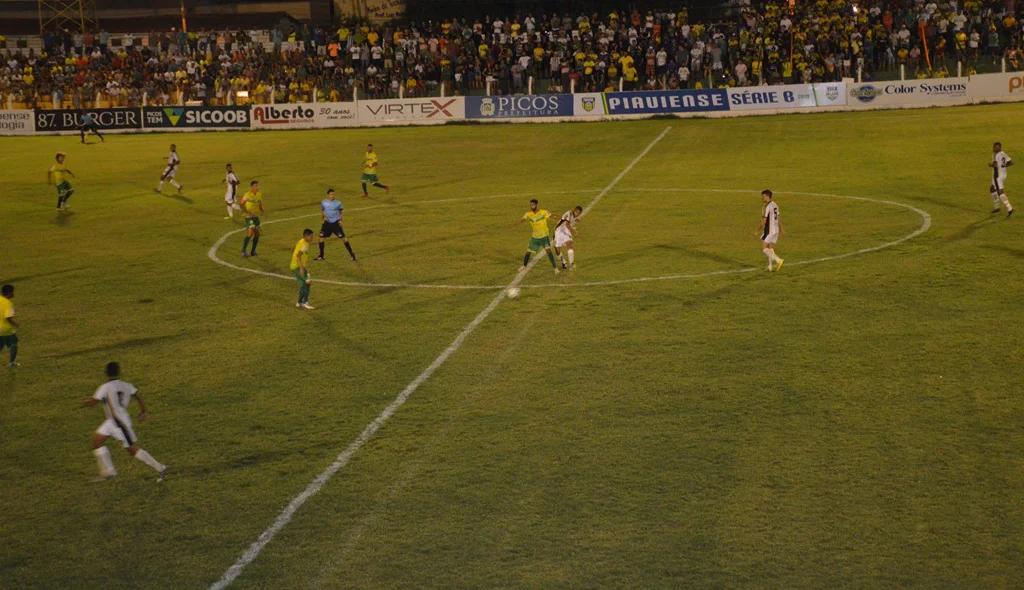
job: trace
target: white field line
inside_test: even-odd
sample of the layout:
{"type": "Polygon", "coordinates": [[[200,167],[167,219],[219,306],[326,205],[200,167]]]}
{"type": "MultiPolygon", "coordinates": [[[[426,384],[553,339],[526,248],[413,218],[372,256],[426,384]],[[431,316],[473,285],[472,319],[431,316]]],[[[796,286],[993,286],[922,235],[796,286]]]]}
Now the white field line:
{"type": "MultiPolygon", "coordinates": [[[[231,584],[257,557],[261,551],[290,521],[295,513],[306,501],[320,490],[383,425],[430,376],[447,361],[450,356],[459,350],[465,340],[497,307],[505,297],[508,289],[518,286],[530,270],[542,257],[537,255],[524,270],[518,273],[508,285],[490,301],[488,305],[462,330],[445,350],[398,395],[326,469],[282,510],[274,521],[245,552],[223,575],[219,580],[210,586],[210,590],[221,590],[231,584]]],[[[584,211],[588,211],[613,189],[668,132],[671,128],[667,127],[606,186],[590,203],[584,211]]]]}
{"type": "MultiPolygon", "coordinates": [[[[918,214],[922,220],[922,225],[909,234],[883,244],[837,255],[828,256],[810,260],[788,262],[788,267],[813,264],[845,258],[893,247],[916,237],[927,231],[931,224],[931,217],[928,212],[905,203],[861,197],[809,192],[787,191],[777,191],[778,195],[793,195],[844,199],[902,207],[918,214]]],[[[684,280],[753,272],[762,267],[754,267],[687,274],[681,274],[602,281],[570,283],[546,283],[521,286],[529,289],[591,287],[674,280],[684,280]]],[[[460,290],[490,290],[501,289],[502,285],[409,284],[395,283],[375,283],[319,279],[315,282],[345,286],[391,288],[451,289],[460,290]]],[[[216,252],[229,236],[245,230],[237,229],[224,235],[210,249],[208,255],[214,262],[238,270],[293,281],[295,277],[231,264],[217,257],[216,252]]],[[[647,189],[633,188],[633,192],[665,192],[756,193],[760,191],[740,189],[651,188],[647,189]]],[[[566,194],[592,191],[556,191],[548,193],[530,193],[515,195],[497,195],[482,197],[472,197],[419,202],[423,204],[455,201],[528,196],[546,194],[566,194]]],[[[420,203],[410,203],[401,205],[382,205],[350,209],[355,211],[386,207],[411,206],[420,203]]],[[[263,225],[319,215],[310,214],[267,222],[263,225]]],[[[591,205],[584,212],[590,211],[591,205]]]]}
{"type": "MultiPolygon", "coordinates": [[[[598,189],[531,192],[512,194],[502,194],[485,196],[453,198],[393,204],[384,204],[350,208],[345,211],[364,211],[382,208],[409,207],[420,205],[492,199],[563,194],[591,193],[598,189]]],[[[492,290],[501,288],[501,285],[467,285],[378,283],[351,281],[341,281],[325,279],[317,279],[313,282],[358,287],[444,289],[479,290],[492,290]]],[[[236,265],[218,257],[217,252],[232,235],[245,231],[247,228],[240,228],[224,233],[208,251],[208,258],[215,263],[233,269],[269,277],[295,281],[293,276],[236,265]]],[[[320,212],[267,221],[261,225],[267,225],[312,217],[320,217],[320,212]]]]}
{"type": "MultiPolygon", "coordinates": [[[[931,217],[928,212],[905,203],[860,197],[808,192],[784,191],[776,191],[776,195],[794,195],[843,199],[898,206],[915,212],[921,217],[922,223],[916,230],[904,236],[876,246],[864,248],[855,251],[809,260],[787,263],[787,267],[813,264],[847,258],[892,247],[912,239],[928,231],[931,225],[931,217]]],[[[561,288],[607,286],[634,283],[689,279],[753,272],[762,269],[759,267],[714,271],[704,273],[668,275],[656,277],[645,277],[605,281],[573,283],[557,283],[526,285],[522,288],[561,288]]],[[[713,192],[717,193],[758,192],[756,191],[741,191],[726,189],[630,189],[639,192],[713,192]]]]}

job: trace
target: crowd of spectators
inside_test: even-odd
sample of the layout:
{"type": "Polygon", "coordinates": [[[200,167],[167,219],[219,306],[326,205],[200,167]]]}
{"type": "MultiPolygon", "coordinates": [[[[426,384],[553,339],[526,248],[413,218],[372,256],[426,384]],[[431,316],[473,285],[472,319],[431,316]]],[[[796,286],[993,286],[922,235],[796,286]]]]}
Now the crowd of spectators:
{"type": "Polygon", "coordinates": [[[210,104],[351,100],[355,91],[360,97],[379,98],[402,96],[523,93],[530,89],[552,92],[692,88],[829,81],[861,75],[865,80],[902,69],[907,77],[943,77],[961,64],[965,75],[984,65],[1022,69],[1021,18],[994,0],[886,2],[821,0],[799,3],[793,9],[784,3],[736,6],[718,22],[691,22],[686,10],[674,12],[613,11],[607,14],[524,14],[469,20],[379,25],[349,20],[334,28],[288,26],[266,31],[209,32],[205,31],[112,35],[108,33],[46,35],[41,52],[5,52],[0,70],[0,97],[33,106],[41,101],[75,107],[90,106],[96,98],[110,105],[175,104],[195,101],[210,104]]]}

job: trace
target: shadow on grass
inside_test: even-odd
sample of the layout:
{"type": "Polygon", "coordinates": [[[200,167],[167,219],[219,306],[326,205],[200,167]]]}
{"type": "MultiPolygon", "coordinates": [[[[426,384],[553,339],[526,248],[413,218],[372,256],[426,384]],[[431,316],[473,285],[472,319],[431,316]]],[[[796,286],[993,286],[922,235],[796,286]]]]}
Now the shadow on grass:
{"type": "Polygon", "coordinates": [[[975,233],[984,226],[993,223],[996,219],[990,216],[973,223],[946,238],[947,241],[958,241],[970,238],[975,233]]]}
{"type": "Polygon", "coordinates": [[[194,204],[194,200],[184,195],[177,193],[167,194],[160,192],[153,191],[158,195],[167,198],[183,202],[190,205],[194,204]]]}
{"type": "Polygon", "coordinates": [[[60,227],[69,227],[71,219],[74,216],[74,212],[67,211],[69,212],[59,212],[54,220],[54,224],[60,227]]]}
{"type": "Polygon", "coordinates": [[[1011,248],[1006,246],[998,245],[982,245],[979,247],[1005,253],[1015,257],[1024,259],[1024,249],[1019,249],[1011,248]]]}
{"type": "Polygon", "coordinates": [[[715,254],[692,248],[681,245],[665,244],[655,244],[650,247],[654,249],[660,249],[678,252],[682,255],[693,258],[697,258],[735,267],[742,267],[747,265],[743,262],[739,261],[715,254]]]}
{"type": "Polygon", "coordinates": [[[20,282],[25,282],[41,278],[50,277],[85,269],[89,267],[81,266],[62,270],[43,273],[39,273],[32,275],[17,276],[3,279],[3,283],[9,283],[14,284],[20,282]]]}
{"type": "Polygon", "coordinates": [[[186,337],[187,333],[169,335],[129,339],[105,345],[53,354],[42,357],[40,359],[62,359],[95,353],[127,349],[176,339],[186,337]]]}

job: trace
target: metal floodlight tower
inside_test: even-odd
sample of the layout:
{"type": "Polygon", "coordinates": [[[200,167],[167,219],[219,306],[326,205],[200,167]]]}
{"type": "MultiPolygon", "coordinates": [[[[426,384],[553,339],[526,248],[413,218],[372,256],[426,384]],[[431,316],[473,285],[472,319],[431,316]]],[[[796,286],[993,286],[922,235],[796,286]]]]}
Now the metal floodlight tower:
{"type": "Polygon", "coordinates": [[[41,35],[47,32],[58,32],[66,29],[71,33],[84,33],[98,30],[98,22],[96,16],[95,0],[38,0],[40,31],[41,35]]]}

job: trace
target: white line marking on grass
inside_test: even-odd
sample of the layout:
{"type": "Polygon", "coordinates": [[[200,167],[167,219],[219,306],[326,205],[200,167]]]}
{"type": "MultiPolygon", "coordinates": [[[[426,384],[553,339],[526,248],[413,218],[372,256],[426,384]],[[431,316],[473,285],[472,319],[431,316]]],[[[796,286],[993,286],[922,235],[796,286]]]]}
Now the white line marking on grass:
{"type": "MultiPolygon", "coordinates": [[[[504,298],[507,290],[520,284],[527,274],[542,258],[537,255],[523,271],[517,273],[513,280],[462,330],[445,350],[422,372],[373,420],[351,444],[340,453],[332,464],[320,474],[282,510],[275,520],[225,573],[218,581],[210,586],[210,590],[221,590],[229,585],[254,561],[261,551],[290,521],[295,513],[307,500],[318,492],[384,424],[406,401],[410,395],[456,352],[467,338],[496,308],[504,298]]],[[[667,127],[606,186],[586,207],[584,214],[603,199],[672,128],[667,127]]],[[[211,258],[215,251],[215,247],[211,252],[211,258]]]]}
{"type": "MultiPolygon", "coordinates": [[[[922,224],[914,231],[895,240],[876,246],[861,249],[851,252],[803,261],[794,261],[787,263],[788,267],[813,264],[845,258],[876,251],[895,246],[919,236],[930,229],[931,217],[928,212],[905,203],[861,197],[811,192],[787,191],[776,191],[780,195],[809,196],[851,200],[897,206],[917,213],[922,219],[922,224]]],[[[545,283],[521,286],[529,289],[591,287],[673,280],[683,280],[752,272],[759,270],[761,266],[724,270],[690,274],[681,274],[602,281],[570,283],[545,283]]],[[[403,283],[377,283],[318,279],[314,282],[356,287],[438,289],[473,290],[489,290],[502,289],[502,285],[407,284],[403,283]]],[[[217,257],[216,253],[230,235],[244,231],[244,227],[225,234],[209,250],[208,255],[211,260],[226,267],[261,275],[293,281],[292,276],[235,265],[217,257]]],[[[410,206],[420,204],[526,196],[548,194],[567,194],[593,191],[556,191],[545,193],[528,193],[516,195],[511,194],[449,199],[404,204],[382,205],[350,209],[354,211],[386,207],[410,206]]],[[[633,188],[632,192],[668,192],[759,193],[753,189],[741,189],[651,188],[647,189],[633,188]]],[[[264,225],[319,215],[310,214],[266,222],[264,225]]],[[[583,213],[589,212],[593,203],[583,213]]],[[[601,198],[608,191],[602,191],[601,198]]]]}
{"type": "MultiPolygon", "coordinates": [[[[786,191],[776,191],[776,195],[795,195],[843,199],[898,206],[915,212],[921,217],[922,223],[916,230],[904,236],[877,246],[869,247],[846,253],[809,260],[787,263],[787,267],[813,264],[846,258],[876,251],[895,246],[919,236],[930,229],[931,217],[928,212],[905,203],[860,197],[808,192],[786,191]]],[[[559,288],[609,286],[622,284],[674,280],[691,279],[759,271],[762,267],[758,267],[715,271],[693,274],[666,275],[657,277],[645,277],[605,281],[573,283],[549,283],[523,286],[523,288],[559,288]]],[[[654,189],[630,189],[639,192],[705,192],[726,193],[749,192],[753,193],[759,191],[742,191],[727,189],[690,189],[656,188],[654,189]]]]}
{"type": "MultiPolygon", "coordinates": [[[[533,192],[443,199],[391,204],[383,204],[351,208],[347,211],[364,211],[382,208],[407,207],[419,205],[504,198],[561,194],[591,193],[599,189],[582,189],[576,190],[533,192]]],[[[469,290],[492,290],[501,288],[501,285],[465,285],[431,284],[380,283],[351,281],[342,281],[326,279],[316,279],[315,283],[324,283],[345,286],[387,288],[454,289],[469,290]]],[[[215,263],[233,269],[269,277],[295,281],[293,276],[236,265],[218,257],[217,252],[232,235],[246,231],[246,228],[239,228],[228,232],[219,238],[208,251],[208,258],[215,263]]],[[[264,222],[262,226],[312,217],[319,217],[321,213],[312,213],[264,222]]]]}

